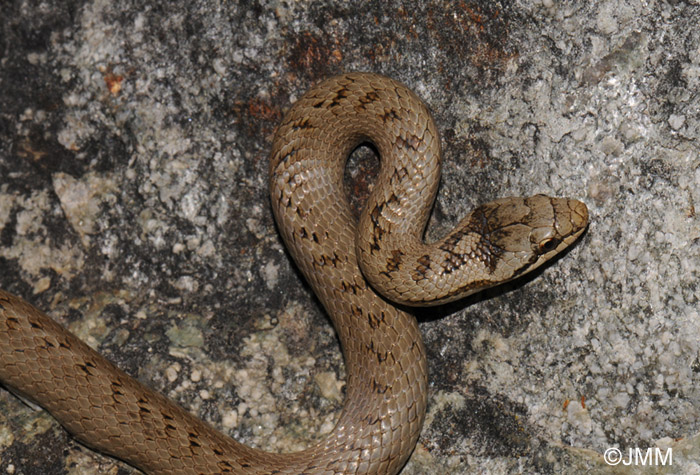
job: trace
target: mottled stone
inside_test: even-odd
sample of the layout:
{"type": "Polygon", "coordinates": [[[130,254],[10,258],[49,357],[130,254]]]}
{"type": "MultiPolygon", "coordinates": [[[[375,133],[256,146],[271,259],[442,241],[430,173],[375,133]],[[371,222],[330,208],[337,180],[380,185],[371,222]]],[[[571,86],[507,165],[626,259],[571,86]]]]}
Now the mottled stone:
{"type": "MultiPolygon", "coordinates": [[[[2,6],[0,51],[0,286],[33,301],[125,369],[244,443],[272,450],[296,450],[330,430],[341,406],[344,369],[333,330],[282,247],[267,201],[267,156],[273,131],[290,104],[315,82],[341,71],[364,70],[387,74],[408,84],[429,104],[441,131],[445,158],[442,185],[427,237],[445,234],[472,206],[503,196],[542,193],[574,197],[588,204],[592,224],[577,247],[534,276],[445,308],[418,311],[432,372],[428,416],[419,444],[402,474],[545,473],[609,472],[602,456],[606,449],[673,448],[673,464],[658,473],[697,473],[700,466],[700,220],[695,209],[700,200],[700,4],[695,1],[623,0],[560,2],[551,0],[387,2],[219,2],[131,2],[30,0],[2,6]]],[[[0,389],[0,474],[130,473],[129,467],[81,447],[42,411],[33,412],[8,392],[0,389]]],[[[348,190],[368,190],[371,167],[362,157],[348,174],[348,190]]]]}

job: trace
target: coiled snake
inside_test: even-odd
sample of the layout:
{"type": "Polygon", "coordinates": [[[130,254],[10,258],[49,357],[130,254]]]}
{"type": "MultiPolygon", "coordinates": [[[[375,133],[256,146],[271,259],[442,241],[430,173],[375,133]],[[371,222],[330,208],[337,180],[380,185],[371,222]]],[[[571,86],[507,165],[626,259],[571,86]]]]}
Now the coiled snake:
{"type": "Polygon", "coordinates": [[[315,446],[293,454],[274,454],[247,447],[223,435],[124,373],[44,314],[17,297],[0,291],[0,382],[46,409],[81,442],[152,474],[393,474],[399,471],[414,448],[423,423],[427,400],[427,371],[424,347],[415,318],[377,295],[372,287],[396,302],[424,306],[454,300],[521,275],[536,268],[572,243],[587,226],[587,208],[580,201],[542,196],[502,199],[476,208],[445,239],[426,245],[422,237],[438,185],[440,169],[440,139],[427,107],[408,88],[386,77],[365,73],[352,73],[328,79],[311,89],[295,103],[277,130],[272,148],[269,180],[272,208],[281,233],[295,261],[330,315],[341,343],[347,369],[346,402],[334,430],[315,446]],[[341,189],[346,157],[362,142],[372,142],[381,156],[380,175],[358,224],[341,189]]]}

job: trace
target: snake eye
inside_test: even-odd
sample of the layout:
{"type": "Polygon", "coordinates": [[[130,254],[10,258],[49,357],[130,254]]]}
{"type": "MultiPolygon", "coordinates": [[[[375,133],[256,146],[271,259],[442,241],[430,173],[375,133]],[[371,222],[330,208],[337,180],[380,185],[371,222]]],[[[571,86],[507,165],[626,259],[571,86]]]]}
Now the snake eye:
{"type": "Polygon", "coordinates": [[[551,251],[555,250],[561,240],[554,238],[547,238],[539,242],[538,248],[540,253],[544,254],[551,251]]]}

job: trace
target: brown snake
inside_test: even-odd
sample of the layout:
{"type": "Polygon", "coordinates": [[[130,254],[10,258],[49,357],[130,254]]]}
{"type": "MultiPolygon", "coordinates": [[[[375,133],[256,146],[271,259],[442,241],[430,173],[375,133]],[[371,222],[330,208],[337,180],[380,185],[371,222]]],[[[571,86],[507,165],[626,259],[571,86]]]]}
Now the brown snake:
{"type": "Polygon", "coordinates": [[[230,439],[121,371],[50,318],[17,297],[0,291],[0,382],[45,408],[72,434],[84,444],[153,474],[397,474],[416,445],[425,415],[428,389],[425,351],[415,318],[379,297],[367,282],[393,300],[418,306],[454,300],[521,275],[536,268],[576,240],[588,223],[587,207],[579,201],[541,196],[502,199],[476,208],[446,238],[429,245],[421,240],[438,186],[441,157],[438,132],[426,106],[406,87],[386,77],[365,73],[354,73],[330,78],[311,89],[295,103],[277,130],[271,152],[270,179],[271,203],[281,234],[295,261],[330,315],[341,343],[347,369],[346,402],[333,431],[314,446],[298,453],[276,454],[254,449],[230,439]],[[381,156],[381,171],[358,225],[341,190],[347,156],[362,142],[372,142],[381,156]]]}

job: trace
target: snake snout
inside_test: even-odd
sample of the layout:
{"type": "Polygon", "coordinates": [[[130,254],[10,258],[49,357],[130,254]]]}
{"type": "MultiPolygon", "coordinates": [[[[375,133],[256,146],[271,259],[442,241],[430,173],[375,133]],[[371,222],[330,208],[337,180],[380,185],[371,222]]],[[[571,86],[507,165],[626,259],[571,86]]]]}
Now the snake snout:
{"type": "Polygon", "coordinates": [[[587,207],[583,202],[573,199],[561,198],[553,200],[553,205],[555,212],[555,227],[557,232],[568,245],[572,243],[584,231],[588,224],[588,211],[587,207]]]}
{"type": "Polygon", "coordinates": [[[569,206],[571,210],[572,216],[572,226],[579,231],[583,231],[588,223],[588,211],[587,207],[583,202],[576,200],[571,199],[569,202],[569,206]]]}

